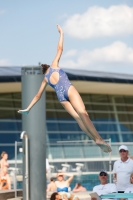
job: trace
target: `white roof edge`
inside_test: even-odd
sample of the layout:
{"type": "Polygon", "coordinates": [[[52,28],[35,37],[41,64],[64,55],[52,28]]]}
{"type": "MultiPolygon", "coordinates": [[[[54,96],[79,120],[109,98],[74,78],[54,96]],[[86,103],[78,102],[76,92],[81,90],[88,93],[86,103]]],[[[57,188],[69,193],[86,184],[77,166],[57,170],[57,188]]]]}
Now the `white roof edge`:
{"type": "MultiPolygon", "coordinates": [[[[75,75],[84,76],[94,77],[105,78],[111,78],[124,79],[133,80],[133,75],[127,74],[116,73],[100,71],[93,71],[72,69],[63,68],[64,71],[71,74],[75,75]]],[[[13,66],[8,67],[0,66],[0,76],[13,76],[17,75],[20,76],[21,74],[21,68],[25,66],[13,66]]],[[[26,66],[27,67],[39,67],[37,66],[26,66]]]]}
{"type": "Polygon", "coordinates": [[[106,78],[111,78],[126,79],[133,80],[133,75],[127,74],[122,74],[109,72],[99,71],[94,71],[82,70],[68,69],[64,68],[64,72],[65,71],[68,73],[70,73],[74,75],[87,76],[97,77],[106,78]]]}

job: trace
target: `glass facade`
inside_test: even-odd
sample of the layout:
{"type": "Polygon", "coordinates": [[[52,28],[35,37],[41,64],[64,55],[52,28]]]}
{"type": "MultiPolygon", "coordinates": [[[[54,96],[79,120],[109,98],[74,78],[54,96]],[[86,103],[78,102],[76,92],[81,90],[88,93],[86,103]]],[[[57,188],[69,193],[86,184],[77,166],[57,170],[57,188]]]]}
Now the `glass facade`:
{"type": "MultiPolygon", "coordinates": [[[[97,130],[103,139],[107,139],[111,138],[111,142],[133,142],[133,96],[119,96],[96,94],[81,94],[82,98],[84,102],[89,115],[97,130]]],[[[53,158],[60,158],[64,157],[70,158],[79,156],[84,157],[91,156],[86,154],[84,149],[88,147],[83,146],[83,150],[78,153],[78,145],[76,150],[76,145],[72,156],[71,150],[73,150],[71,146],[69,153],[67,147],[67,155],[65,156],[63,154],[63,150],[65,153],[65,147],[60,146],[59,144],[57,149],[57,143],[61,141],[88,141],[89,137],[84,133],[82,132],[77,123],[64,109],[58,101],[55,92],[46,92],[46,112],[47,138],[47,151],[48,155],[51,154],[53,158]],[[58,153],[55,152],[58,151],[58,153]]],[[[17,113],[17,110],[21,108],[21,93],[0,93],[0,143],[13,143],[16,141],[20,141],[20,134],[22,130],[22,126],[21,115],[17,113]]],[[[9,158],[12,158],[14,151],[13,149],[10,149],[9,158]]],[[[0,151],[7,150],[0,145],[0,151]]]]}
{"type": "MultiPolygon", "coordinates": [[[[97,130],[104,139],[109,139],[110,137],[112,142],[124,142],[133,141],[133,96],[117,96],[107,95],[85,94],[81,94],[83,100],[85,104],[86,108],[93,123],[97,130]]],[[[58,140],[84,140],[89,139],[87,135],[81,131],[76,122],[64,109],[58,102],[55,93],[47,93],[46,111],[47,121],[47,129],[48,137],[50,142],[54,142],[58,140]]]]}

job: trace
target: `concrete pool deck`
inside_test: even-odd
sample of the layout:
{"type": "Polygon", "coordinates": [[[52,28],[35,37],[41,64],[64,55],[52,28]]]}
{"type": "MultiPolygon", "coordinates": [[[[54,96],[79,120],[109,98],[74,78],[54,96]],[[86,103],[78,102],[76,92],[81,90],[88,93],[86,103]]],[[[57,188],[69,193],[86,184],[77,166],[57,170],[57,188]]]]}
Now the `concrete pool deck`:
{"type": "MultiPolygon", "coordinates": [[[[13,199],[15,198],[15,190],[3,190],[1,191],[0,192],[0,200],[4,200],[13,199]]],[[[23,195],[22,193],[22,190],[17,190],[17,196],[16,200],[20,198],[21,200],[23,195]]]]}

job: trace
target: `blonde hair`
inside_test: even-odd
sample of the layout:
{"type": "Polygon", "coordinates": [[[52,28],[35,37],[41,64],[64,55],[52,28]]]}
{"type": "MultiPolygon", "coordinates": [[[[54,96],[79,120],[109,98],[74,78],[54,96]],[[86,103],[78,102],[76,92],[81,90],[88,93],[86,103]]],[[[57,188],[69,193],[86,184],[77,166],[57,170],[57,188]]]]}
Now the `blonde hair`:
{"type": "Polygon", "coordinates": [[[1,154],[2,159],[6,153],[7,154],[4,150],[1,154]]]}
{"type": "Polygon", "coordinates": [[[133,173],[131,173],[130,178],[130,183],[133,184],[132,180],[131,182],[131,177],[133,177],[133,173]]]}

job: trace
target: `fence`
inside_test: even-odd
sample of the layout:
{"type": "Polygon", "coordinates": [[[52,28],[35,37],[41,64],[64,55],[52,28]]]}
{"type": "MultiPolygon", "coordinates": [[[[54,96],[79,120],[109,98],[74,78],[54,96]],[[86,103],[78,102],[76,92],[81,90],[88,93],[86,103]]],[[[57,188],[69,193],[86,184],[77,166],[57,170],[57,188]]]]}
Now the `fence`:
{"type": "MultiPolygon", "coordinates": [[[[71,185],[72,189],[77,182],[81,182],[88,190],[92,190],[94,185],[98,184],[98,174],[101,169],[107,170],[109,174],[109,181],[112,182],[112,168],[113,162],[119,158],[119,153],[118,149],[121,144],[127,145],[129,150],[129,154],[133,152],[133,143],[127,142],[129,143],[113,143],[112,144],[110,140],[106,141],[111,145],[112,149],[112,153],[108,154],[101,151],[100,148],[91,141],[81,141],[59,141],[56,143],[47,143],[47,156],[49,160],[50,166],[50,170],[48,174],[48,181],[51,176],[56,176],[56,172],[60,170],[62,171],[65,170],[74,174],[75,174],[74,179],[71,185]]],[[[11,153],[12,159],[9,159],[9,172],[12,182],[12,188],[16,191],[18,189],[22,189],[23,172],[23,168],[22,163],[23,165],[22,154],[22,142],[15,142],[15,144],[0,144],[1,151],[10,151],[11,153]]]]}
{"type": "Polygon", "coordinates": [[[15,197],[17,197],[17,191],[18,189],[22,189],[22,178],[23,180],[22,175],[23,175],[22,156],[22,142],[16,142],[13,144],[0,144],[1,152],[4,151],[6,151],[8,155],[8,152],[11,152],[10,156],[8,162],[9,164],[8,173],[10,177],[11,181],[11,189],[15,191],[15,197]],[[12,159],[10,159],[11,156],[12,159]]]}

